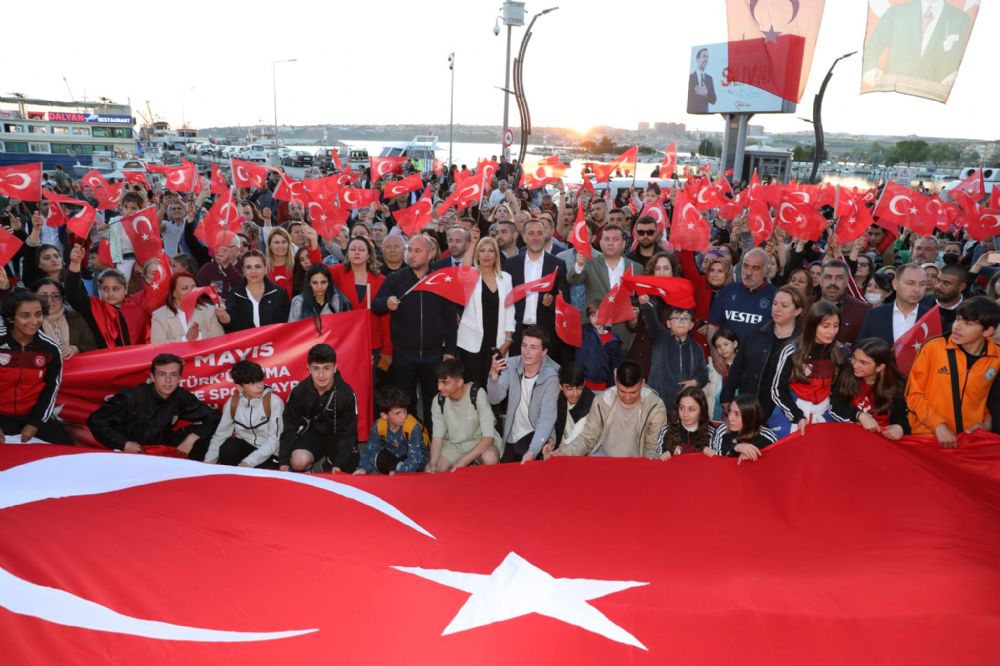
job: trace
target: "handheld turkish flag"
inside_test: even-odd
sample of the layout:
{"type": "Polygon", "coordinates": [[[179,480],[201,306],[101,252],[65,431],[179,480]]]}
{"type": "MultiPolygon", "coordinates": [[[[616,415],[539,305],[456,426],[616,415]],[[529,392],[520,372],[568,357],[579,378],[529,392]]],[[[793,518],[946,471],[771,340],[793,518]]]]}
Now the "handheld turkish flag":
{"type": "Polygon", "coordinates": [[[1000,187],[994,186],[991,191],[990,196],[990,200],[988,205],[989,209],[1000,210],[1000,187]]]}
{"type": "Polygon", "coordinates": [[[142,184],[145,189],[149,190],[150,187],[145,175],[142,171],[123,171],[122,174],[125,181],[131,184],[142,184]]]}
{"type": "Polygon", "coordinates": [[[343,164],[339,155],[339,151],[335,147],[331,151],[331,159],[334,166],[337,171],[340,172],[350,171],[350,165],[349,163],[346,169],[343,164]]]}
{"type": "Polygon", "coordinates": [[[477,203],[482,199],[482,188],[480,179],[475,177],[469,177],[456,185],[455,191],[444,200],[437,208],[437,213],[440,218],[448,209],[454,206],[460,211],[477,203]]]}
{"type": "Polygon", "coordinates": [[[143,294],[142,306],[146,312],[152,313],[167,303],[169,295],[169,286],[172,276],[170,265],[170,260],[165,251],[161,251],[158,263],[153,272],[152,278],[143,294]]]}
{"type": "Polygon", "coordinates": [[[91,228],[96,220],[97,210],[85,202],[80,201],[78,205],[82,206],[76,214],[69,217],[66,223],[67,229],[81,239],[88,237],[91,228]]]}
{"type": "Polygon", "coordinates": [[[581,171],[581,179],[580,189],[581,193],[584,192],[588,192],[592,196],[596,195],[596,191],[593,184],[590,179],[589,175],[585,171],[581,171]]]}
{"type": "Polygon", "coordinates": [[[848,213],[839,216],[836,228],[836,238],[838,243],[852,243],[866,233],[874,223],[871,213],[866,206],[857,202],[850,193],[837,185],[835,209],[841,209],[840,199],[847,199],[851,205],[848,213]]]}
{"type": "Polygon", "coordinates": [[[607,182],[616,170],[620,170],[627,175],[635,172],[635,168],[637,160],[637,146],[633,146],[607,164],[587,163],[593,171],[595,178],[598,183],[607,182]]]}
{"type": "Polygon", "coordinates": [[[673,220],[671,226],[670,242],[674,248],[696,252],[703,252],[709,247],[711,236],[711,230],[708,223],[683,190],[677,192],[674,204],[673,220]]]}
{"type": "Polygon", "coordinates": [[[785,198],[779,206],[776,222],[793,238],[815,242],[821,237],[829,222],[814,208],[792,197],[790,193],[786,193],[785,198]]]}
{"type": "Polygon", "coordinates": [[[311,224],[318,234],[331,242],[339,235],[340,231],[350,218],[350,211],[332,202],[322,204],[311,200],[306,206],[311,224]]]}
{"type": "Polygon", "coordinates": [[[378,194],[375,190],[356,188],[345,188],[339,191],[340,203],[351,210],[369,206],[378,201],[378,194]]]}
{"type": "Polygon", "coordinates": [[[469,266],[454,266],[441,269],[428,274],[409,291],[427,291],[460,305],[465,306],[481,276],[478,270],[469,266]]]}
{"type": "Polygon", "coordinates": [[[306,192],[302,182],[292,178],[281,172],[279,183],[274,191],[273,197],[280,201],[290,202],[294,200],[305,201],[306,197],[306,192]]]}
{"type": "Polygon", "coordinates": [[[198,177],[197,168],[195,164],[184,160],[180,166],[170,167],[165,171],[166,188],[176,192],[189,193],[193,191],[198,177]]]}
{"type": "Polygon", "coordinates": [[[227,193],[227,195],[219,197],[195,229],[194,235],[209,248],[217,248],[220,244],[219,240],[221,235],[227,232],[234,234],[240,230],[241,220],[237,207],[233,202],[231,195],[227,193]]]}
{"type": "Polygon", "coordinates": [[[904,376],[908,375],[919,351],[923,344],[931,338],[942,335],[942,326],[940,312],[940,306],[935,305],[918,320],[915,325],[894,343],[894,349],[897,367],[904,376]]]}
{"type": "Polygon", "coordinates": [[[556,334],[563,343],[578,348],[582,346],[582,324],[580,312],[563,298],[562,293],[557,293],[555,302],[556,308],[556,334]]]}
{"type": "Polygon", "coordinates": [[[80,181],[83,186],[89,187],[96,192],[99,189],[110,187],[110,184],[98,170],[91,170],[81,177],[80,181]]]}
{"type": "Polygon", "coordinates": [[[416,203],[406,208],[395,211],[392,215],[403,232],[408,238],[413,236],[432,223],[433,219],[431,190],[429,186],[416,203]]]}
{"type": "Polygon", "coordinates": [[[423,180],[420,174],[414,174],[403,179],[387,182],[384,187],[383,194],[386,199],[388,199],[407,194],[424,188],[423,180]]]}
{"type": "Polygon", "coordinates": [[[233,183],[236,187],[263,190],[266,186],[269,167],[252,162],[235,159],[231,159],[231,172],[233,183]]]}
{"type": "Polygon", "coordinates": [[[371,156],[370,160],[371,182],[376,182],[383,177],[393,173],[401,172],[408,160],[407,156],[385,157],[371,156]]]}
{"type": "Polygon", "coordinates": [[[812,0],[805,2],[782,0],[726,0],[728,29],[728,80],[751,85],[793,102],[798,102],[802,97],[807,82],[824,7],[824,0],[812,0]]]}
{"type": "MultiPolygon", "coordinates": [[[[657,199],[653,202],[644,206],[639,217],[651,217],[656,221],[657,227],[657,238],[662,238],[664,233],[669,229],[670,223],[669,218],[664,207],[664,203],[670,195],[670,190],[664,190],[657,199]]],[[[638,242],[637,237],[633,242],[633,251],[637,246],[638,242]]]]}
{"type": "Polygon", "coordinates": [[[714,181],[705,180],[702,186],[696,195],[696,206],[699,211],[705,211],[723,206],[732,201],[725,195],[733,193],[731,187],[726,179],[721,178],[714,181]]]}
{"type": "Polygon", "coordinates": [[[339,193],[341,189],[338,175],[334,175],[318,179],[311,179],[302,181],[302,186],[309,200],[325,205],[339,201],[339,193]]]}
{"type": "Polygon", "coordinates": [[[904,226],[921,235],[926,235],[932,232],[936,225],[936,220],[926,215],[927,207],[927,197],[909,188],[890,181],[885,186],[874,212],[874,219],[886,220],[897,226],[904,226]]]}
{"type": "Polygon", "coordinates": [[[749,197],[747,190],[743,190],[735,196],[720,206],[717,212],[718,217],[730,221],[734,219],[748,207],[749,197]]]}
{"type": "Polygon", "coordinates": [[[111,253],[109,240],[105,238],[99,240],[98,247],[98,252],[97,259],[99,263],[105,267],[111,268],[115,266],[115,263],[111,253]]]}
{"type": "Polygon", "coordinates": [[[673,178],[676,166],[676,143],[671,143],[667,148],[661,165],[659,177],[665,179],[673,178]]]}
{"type": "Polygon", "coordinates": [[[754,244],[758,246],[768,240],[772,235],[774,228],[774,222],[771,216],[769,207],[763,200],[751,198],[748,209],[748,227],[752,235],[754,244]]]}
{"type": "Polygon", "coordinates": [[[42,162],[24,164],[4,167],[0,167],[0,195],[17,200],[37,202],[41,200],[41,190],[42,162]]]}
{"type": "Polygon", "coordinates": [[[557,181],[564,176],[567,169],[567,165],[558,161],[560,156],[556,155],[552,157],[535,164],[525,166],[522,174],[521,187],[531,189],[537,189],[542,187],[548,183],[557,181]]]}
{"type": "Polygon", "coordinates": [[[960,192],[966,195],[975,202],[979,202],[986,196],[986,192],[983,169],[977,169],[964,179],[957,185],[948,190],[948,194],[954,198],[953,193],[960,192]]]}
{"type": "Polygon", "coordinates": [[[224,175],[218,165],[213,163],[211,168],[210,189],[210,194],[217,196],[228,196],[229,186],[224,175]]]}
{"type": "Polygon", "coordinates": [[[975,240],[980,241],[986,241],[1000,234],[1000,211],[992,210],[975,205],[973,210],[964,214],[961,219],[969,236],[975,240]]]}
{"type": "Polygon", "coordinates": [[[444,173],[445,164],[442,160],[434,159],[432,163],[432,172],[439,177],[444,173]]]}
{"type": "Polygon", "coordinates": [[[667,303],[676,307],[694,309],[696,305],[693,284],[688,280],[684,278],[646,275],[642,276],[627,275],[622,278],[635,294],[657,296],[667,303]]]}
{"type": "Polygon", "coordinates": [[[576,221],[569,235],[569,242],[575,248],[576,252],[588,259],[592,259],[593,253],[590,231],[587,225],[582,204],[578,204],[576,221]]]}
{"type": "Polygon", "coordinates": [[[542,293],[551,291],[555,286],[557,275],[557,270],[541,278],[515,286],[506,297],[503,306],[508,307],[526,298],[529,293],[542,293]]]}
{"type": "Polygon", "coordinates": [[[635,315],[630,297],[632,293],[631,287],[623,277],[620,282],[609,290],[600,304],[596,314],[597,324],[604,326],[631,321],[635,315]]]}
{"type": "Polygon", "coordinates": [[[124,190],[125,182],[124,180],[112,185],[93,189],[95,198],[97,199],[99,209],[104,210],[115,210],[120,206],[122,197],[124,190]]]}
{"type": "Polygon", "coordinates": [[[219,294],[214,286],[211,285],[203,287],[197,287],[190,290],[181,301],[181,308],[189,321],[193,314],[201,297],[206,296],[213,303],[219,304],[220,300],[219,294]]]}
{"type": "Polygon", "coordinates": [[[145,264],[148,260],[159,256],[163,251],[163,242],[160,235],[159,222],[155,206],[150,206],[132,215],[120,218],[119,222],[122,230],[129,239],[133,247],[136,258],[140,266],[145,264]]]}
{"type": "Polygon", "coordinates": [[[4,266],[18,253],[23,245],[23,241],[15,236],[4,228],[0,226],[0,271],[2,271],[4,266]]]}

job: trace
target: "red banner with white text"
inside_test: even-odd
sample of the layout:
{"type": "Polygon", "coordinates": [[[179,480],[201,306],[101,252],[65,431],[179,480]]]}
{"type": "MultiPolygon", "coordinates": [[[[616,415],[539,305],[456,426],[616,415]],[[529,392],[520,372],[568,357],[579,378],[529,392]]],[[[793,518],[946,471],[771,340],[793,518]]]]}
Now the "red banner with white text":
{"type": "Polygon", "coordinates": [[[206,403],[218,408],[228,401],[235,390],[229,371],[238,360],[249,360],[262,365],[266,382],[286,402],[290,392],[308,373],[306,359],[308,351],[314,344],[327,343],[337,351],[337,369],[358,397],[358,441],[366,441],[371,423],[372,355],[369,330],[371,314],[366,310],[323,316],[322,332],[318,334],[313,320],[272,325],[194,342],[144,345],[79,354],[66,362],[56,407],[59,418],[69,426],[77,443],[96,445],[85,424],[87,417],[107,398],[125,388],[129,388],[148,380],[150,363],[160,353],[175,353],[185,360],[181,385],[206,403]]]}

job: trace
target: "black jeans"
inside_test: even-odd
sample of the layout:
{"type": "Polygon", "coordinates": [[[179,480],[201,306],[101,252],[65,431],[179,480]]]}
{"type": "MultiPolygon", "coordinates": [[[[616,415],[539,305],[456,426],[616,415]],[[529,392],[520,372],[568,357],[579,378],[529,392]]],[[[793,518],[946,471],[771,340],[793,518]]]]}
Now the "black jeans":
{"type": "Polygon", "coordinates": [[[501,463],[519,463],[522,459],[529,449],[531,441],[535,435],[533,431],[516,442],[506,442],[504,448],[504,453],[500,460],[501,463]]]}
{"type": "Polygon", "coordinates": [[[442,359],[441,355],[420,358],[394,352],[391,370],[394,384],[410,397],[410,411],[420,418],[429,435],[432,435],[431,405],[437,393],[437,384],[436,369],[442,359]],[[422,402],[422,412],[417,414],[417,388],[419,382],[422,402]]]}
{"type": "MultiPolygon", "coordinates": [[[[245,458],[256,450],[252,445],[245,441],[235,437],[231,437],[226,439],[220,447],[219,454],[218,464],[233,466],[239,465],[245,458]]],[[[272,456],[255,467],[258,469],[278,469],[278,462],[276,456],[272,456]]]]}
{"type": "MultiPolygon", "coordinates": [[[[41,424],[35,437],[47,443],[73,446],[75,443],[63,424],[53,418],[41,424]]],[[[22,428],[30,421],[27,416],[18,417],[0,414],[0,429],[3,433],[7,442],[20,441],[20,435],[22,428]]]]}

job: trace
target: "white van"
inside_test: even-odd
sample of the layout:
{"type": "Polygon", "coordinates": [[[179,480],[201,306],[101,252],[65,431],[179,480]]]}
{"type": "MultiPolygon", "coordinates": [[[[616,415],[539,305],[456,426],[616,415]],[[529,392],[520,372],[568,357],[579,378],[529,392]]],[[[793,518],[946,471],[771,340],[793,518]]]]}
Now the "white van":
{"type": "Polygon", "coordinates": [[[269,158],[269,153],[264,145],[260,144],[252,144],[247,147],[247,159],[250,161],[260,163],[266,163],[269,158]]]}

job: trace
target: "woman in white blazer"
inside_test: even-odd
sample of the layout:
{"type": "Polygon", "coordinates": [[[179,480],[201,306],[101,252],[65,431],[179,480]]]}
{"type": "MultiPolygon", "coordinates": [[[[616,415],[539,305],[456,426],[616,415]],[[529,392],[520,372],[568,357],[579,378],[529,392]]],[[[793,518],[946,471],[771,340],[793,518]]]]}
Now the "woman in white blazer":
{"type": "Polygon", "coordinates": [[[216,309],[206,302],[200,302],[195,309],[189,322],[181,307],[181,303],[186,295],[196,286],[195,278],[189,273],[181,272],[173,275],[171,279],[167,304],[153,311],[150,338],[151,343],[180,342],[199,340],[224,335],[224,330],[216,315],[216,309]]]}
{"type": "Polygon", "coordinates": [[[497,348],[502,355],[507,355],[515,328],[515,309],[513,305],[505,307],[503,303],[512,289],[511,276],[500,269],[500,248],[492,237],[483,237],[476,246],[472,265],[482,274],[471,295],[462,315],[457,334],[457,344],[465,372],[465,380],[485,387],[492,361],[493,350],[497,348]]]}

